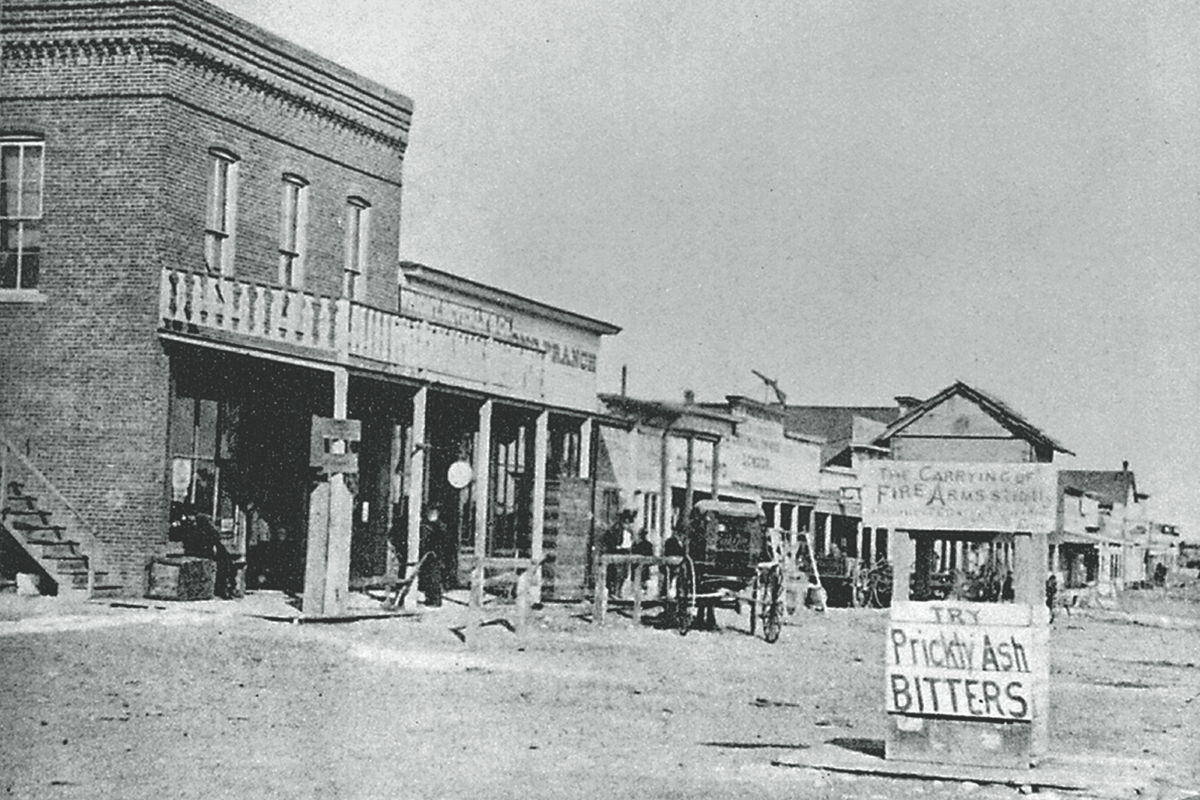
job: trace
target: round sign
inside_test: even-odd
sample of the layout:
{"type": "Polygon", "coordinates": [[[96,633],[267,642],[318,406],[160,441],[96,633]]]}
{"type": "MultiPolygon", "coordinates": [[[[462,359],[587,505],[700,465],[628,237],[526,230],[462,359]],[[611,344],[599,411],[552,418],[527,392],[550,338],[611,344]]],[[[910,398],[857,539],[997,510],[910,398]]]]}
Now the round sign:
{"type": "Polygon", "coordinates": [[[469,463],[465,461],[457,461],[450,465],[447,474],[447,479],[450,485],[456,489],[461,489],[467,486],[473,478],[473,471],[469,463]]]}

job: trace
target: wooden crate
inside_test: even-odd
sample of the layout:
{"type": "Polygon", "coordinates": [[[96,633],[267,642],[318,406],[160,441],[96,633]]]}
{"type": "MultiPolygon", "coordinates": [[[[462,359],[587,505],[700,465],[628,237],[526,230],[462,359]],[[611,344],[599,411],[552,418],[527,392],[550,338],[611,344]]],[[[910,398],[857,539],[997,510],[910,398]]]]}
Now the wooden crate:
{"type": "Polygon", "coordinates": [[[155,599],[172,600],[207,600],[213,597],[215,588],[216,564],[215,560],[188,556],[155,558],[150,564],[147,597],[155,599]]]}

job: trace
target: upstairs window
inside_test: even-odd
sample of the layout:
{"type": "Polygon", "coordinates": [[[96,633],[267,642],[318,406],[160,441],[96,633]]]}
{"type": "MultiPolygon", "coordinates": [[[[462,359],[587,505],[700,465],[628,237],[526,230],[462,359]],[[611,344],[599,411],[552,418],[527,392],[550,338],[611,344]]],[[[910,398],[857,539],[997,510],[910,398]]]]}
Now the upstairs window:
{"type": "Polygon", "coordinates": [[[367,201],[359,197],[350,197],[347,202],[346,220],[345,260],[343,280],[343,296],[352,300],[362,299],[361,294],[364,288],[363,279],[366,269],[368,248],[370,205],[367,201]]]}
{"type": "Polygon", "coordinates": [[[279,283],[286,288],[302,289],[304,284],[305,233],[308,201],[308,182],[302,177],[292,174],[284,174],[282,182],[282,202],[279,253],[279,283]]]}
{"type": "Polygon", "coordinates": [[[210,153],[210,178],[205,240],[205,253],[207,269],[212,274],[233,275],[238,169],[238,158],[230,152],[213,148],[210,153]]]}
{"type": "Polygon", "coordinates": [[[33,137],[0,138],[0,289],[35,290],[39,280],[41,248],[40,244],[43,204],[44,142],[33,137]]]}

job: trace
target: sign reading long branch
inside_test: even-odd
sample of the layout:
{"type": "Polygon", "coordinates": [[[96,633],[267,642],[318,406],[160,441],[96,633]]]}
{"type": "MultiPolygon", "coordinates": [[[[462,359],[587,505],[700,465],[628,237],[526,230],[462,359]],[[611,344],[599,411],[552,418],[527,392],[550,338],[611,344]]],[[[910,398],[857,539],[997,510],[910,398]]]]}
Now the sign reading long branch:
{"type": "Polygon", "coordinates": [[[865,464],[860,471],[862,478],[862,519],[866,526],[912,530],[1050,531],[1055,527],[1056,493],[1056,472],[1050,464],[951,463],[910,461],[878,461],[865,464]]]}
{"type": "Polygon", "coordinates": [[[1037,628],[1031,626],[1031,612],[1028,606],[968,603],[902,603],[893,607],[889,626],[886,657],[886,711],[895,714],[1030,722],[1040,701],[1036,698],[1046,678],[1045,649],[1037,628]]]}

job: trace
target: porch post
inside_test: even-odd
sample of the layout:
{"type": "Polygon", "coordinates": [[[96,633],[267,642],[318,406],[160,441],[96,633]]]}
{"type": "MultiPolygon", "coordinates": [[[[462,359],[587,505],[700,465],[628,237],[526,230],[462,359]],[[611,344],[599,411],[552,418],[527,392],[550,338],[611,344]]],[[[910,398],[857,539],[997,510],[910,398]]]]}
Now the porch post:
{"type": "Polygon", "coordinates": [[[670,520],[672,505],[672,496],[669,475],[669,444],[670,430],[669,425],[663,429],[661,437],[660,459],[660,541],[665,542],[670,534],[670,520]]]}
{"type": "Polygon", "coordinates": [[[591,453],[593,429],[594,424],[593,419],[589,417],[584,420],[581,425],[580,436],[580,478],[587,480],[591,479],[591,453]]]}
{"type": "Polygon", "coordinates": [[[695,441],[693,436],[689,434],[686,439],[686,462],[685,485],[685,496],[684,505],[682,513],[685,520],[689,518],[694,501],[694,453],[695,441]]]}
{"type": "Polygon", "coordinates": [[[490,503],[489,493],[490,489],[491,437],[493,402],[490,398],[481,403],[479,411],[478,439],[476,444],[475,461],[475,538],[474,553],[476,560],[486,556],[488,522],[490,503]]]}
{"type": "MultiPolygon", "coordinates": [[[[532,502],[531,557],[534,562],[539,562],[544,556],[544,532],[548,445],[549,438],[548,429],[549,410],[542,410],[537,416],[535,426],[534,457],[534,480],[532,502]]],[[[532,586],[533,602],[541,602],[541,590],[542,566],[536,568],[532,586]]]]}
{"type": "Polygon", "coordinates": [[[714,439],[712,443],[711,485],[711,500],[719,500],[720,480],[720,439],[714,439]]]}
{"type": "MultiPolygon", "coordinates": [[[[324,604],[327,613],[345,614],[349,590],[350,554],[353,523],[354,503],[343,472],[330,475],[330,521],[324,604]]],[[[347,419],[348,371],[339,367],[333,372],[334,382],[333,417],[339,419],[347,419]]],[[[332,447],[336,451],[345,452],[345,444],[336,444],[332,447]]]]}
{"type": "MultiPolygon", "coordinates": [[[[413,579],[421,558],[420,545],[420,529],[424,511],[423,506],[427,441],[427,416],[428,386],[423,386],[418,389],[413,398],[412,428],[408,491],[408,518],[407,522],[408,556],[409,563],[407,573],[407,579],[413,579]]],[[[417,591],[410,591],[406,596],[416,599],[417,591]]]]}

